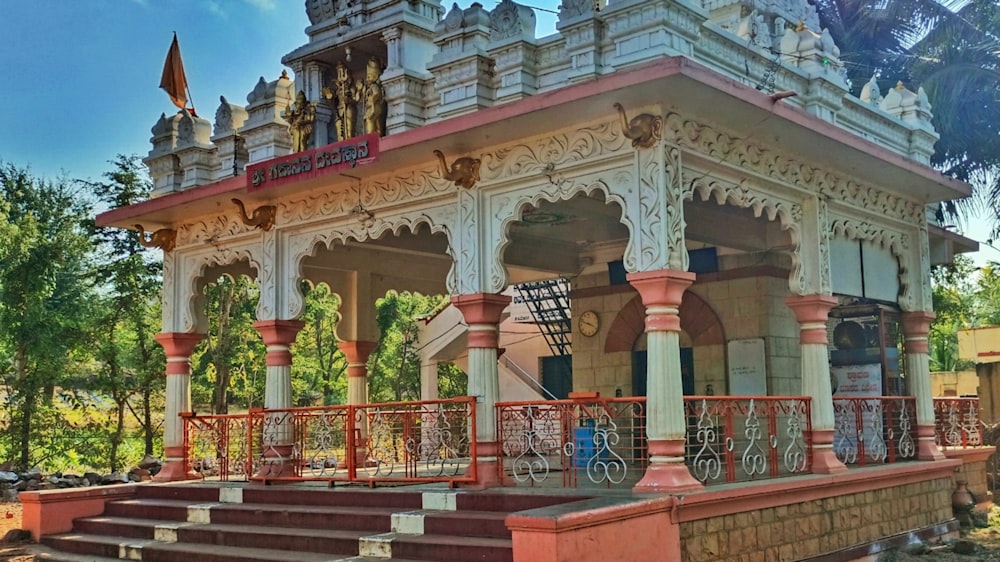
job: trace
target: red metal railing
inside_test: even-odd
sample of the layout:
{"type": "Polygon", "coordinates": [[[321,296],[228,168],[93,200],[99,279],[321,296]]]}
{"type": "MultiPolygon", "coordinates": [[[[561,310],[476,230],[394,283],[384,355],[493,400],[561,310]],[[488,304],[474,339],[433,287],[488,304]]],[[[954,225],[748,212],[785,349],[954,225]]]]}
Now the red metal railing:
{"type": "Polygon", "coordinates": [[[811,470],[811,433],[810,398],[798,396],[766,397],[731,397],[701,396],[685,398],[685,412],[687,419],[687,439],[686,462],[695,478],[706,484],[758,480],[807,473],[811,470]]]}
{"type": "Polygon", "coordinates": [[[610,487],[625,482],[632,483],[642,476],[646,467],[645,424],[645,398],[595,398],[549,401],[512,402],[498,403],[496,407],[501,460],[498,464],[502,476],[509,476],[517,483],[534,486],[552,483],[566,487],[577,487],[581,485],[610,487]]]}
{"type": "Polygon", "coordinates": [[[302,408],[254,410],[242,415],[220,416],[185,415],[185,452],[190,467],[200,467],[202,476],[224,480],[235,479],[347,482],[476,482],[475,397],[462,397],[448,400],[302,408]],[[237,433],[242,436],[235,443],[232,436],[237,433]]]}
{"type": "Polygon", "coordinates": [[[836,457],[846,464],[863,466],[870,464],[892,463],[916,458],[917,427],[916,410],[916,399],[912,397],[880,396],[865,396],[861,397],[833,397],[835,423],[833,446],[836,457]]]}
{"type": "Polygon", "coordinates": [[[939,397],[933,399],[935,415],[935,429],[936,443],[943,448],[960,448],[977,447],[983,444],[982,423],[979,416],[980,407],[978,398],[939,397]]]}

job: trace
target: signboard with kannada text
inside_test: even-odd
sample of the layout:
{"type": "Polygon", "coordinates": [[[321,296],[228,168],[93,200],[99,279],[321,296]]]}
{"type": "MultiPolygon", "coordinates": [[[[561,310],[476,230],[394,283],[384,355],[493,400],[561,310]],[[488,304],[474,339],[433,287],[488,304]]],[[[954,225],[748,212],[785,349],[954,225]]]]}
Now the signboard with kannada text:
{"type": "Polygon", "coordinates": [[[379,137],[377,133],[370,133],[315,149],[292,154],[253,164],[247,167],[247,190],[253,191],[280,186],[354,168],[359,165],[369,164],[377,159],[379,154],[379,137]]]}

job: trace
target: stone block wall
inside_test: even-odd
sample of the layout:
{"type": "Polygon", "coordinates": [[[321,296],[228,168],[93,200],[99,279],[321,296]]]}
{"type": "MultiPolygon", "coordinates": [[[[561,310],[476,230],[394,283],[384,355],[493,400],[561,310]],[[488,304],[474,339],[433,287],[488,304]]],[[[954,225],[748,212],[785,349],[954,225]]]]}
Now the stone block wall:
{"type": "Polygon", "coordinates": [[[719,516],[681,523],[682,562],[769,562],[801,560],[951,520],[950,496],[953,489],[952,478],[945,477],[886,488],[719,516]]]}

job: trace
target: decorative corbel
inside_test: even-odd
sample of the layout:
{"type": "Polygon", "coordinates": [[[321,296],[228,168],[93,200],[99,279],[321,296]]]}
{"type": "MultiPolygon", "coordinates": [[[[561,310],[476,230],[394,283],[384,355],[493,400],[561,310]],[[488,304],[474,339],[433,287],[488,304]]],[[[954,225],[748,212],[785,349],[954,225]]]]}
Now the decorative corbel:
{"type": "Polygon", "coordinates": [[[174,249],[176,241],[176,230],[172,229],[159,229],[152,233],[148,241],[145,236],[145,230],[142,225],[137,224],[133,226],[139,234],[138,241],[141,246],[148,248],[159,248],[168,253],[174,249]]]}
{"type": "Polygon", "coordinates": [[[616,102],[613,107],[618,111],[624,136],[632,141],[632,147],[650,148],[655,145],[657,141],[661,138],[662,120],[659,116],[655,116],[650,114],[640,114],[629,120],[622,105],[616,102]]]}
{"type": "Polygon", "coordinates": [[[257,208],[253,211],[252,215],[248,216],[243,202],[235,197],[230,200],[237,205],[239,210],[239,215],[245,225],[268,231],[274,226],[276,214],[276,206],[270,205],[263,205],[257,208]]]}
{"type": "Polygon", "coordinates": [[[470,189],[479,181],[480,177],[479,173],[482,160],[469,157],[461,157],[454,160],[450,166],[446,163],[443,153],[439,150],[432,151],[437,157],[439,161],[440,174],[444,179],[452,181],[458,186],[470,189]]]}

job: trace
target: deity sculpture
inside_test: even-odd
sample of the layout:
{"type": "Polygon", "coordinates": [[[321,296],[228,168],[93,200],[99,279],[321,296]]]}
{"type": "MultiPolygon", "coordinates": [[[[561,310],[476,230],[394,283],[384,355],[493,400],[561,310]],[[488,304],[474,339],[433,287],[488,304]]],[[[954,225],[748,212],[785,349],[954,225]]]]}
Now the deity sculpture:
{"type": "Polygon", "coordinates": [[[300,152],[309,149],[316,115],[315,104],[306,99],[304,92],[300,90],[297,95],[295,102],[284,111],[282,116],[289,124],[292,137],[293,152],[300,152]]]}
{"type": "Polygon", "coordinates": [[[336,66],[336,76],[333,84],[334,90],[324,87],[322,91],[325,98],[334,103],[336,112],[335,123],[337,140],[342,141],[355,136],[357,111],[356,104],[358,100],[359,88],[353,84],[350,72],[343,62],[338,62],[336,66]]]}
{"type": "Polygon", "coordinates": [[[386,118],[386,105],[384,89],[381,82],[381,74],[382,70],[380,62],[373,56],[367,64],[365,81],[362,92],[364,127],[364,133],[376,133],[380,136],[385,136],[386,118]]]}

